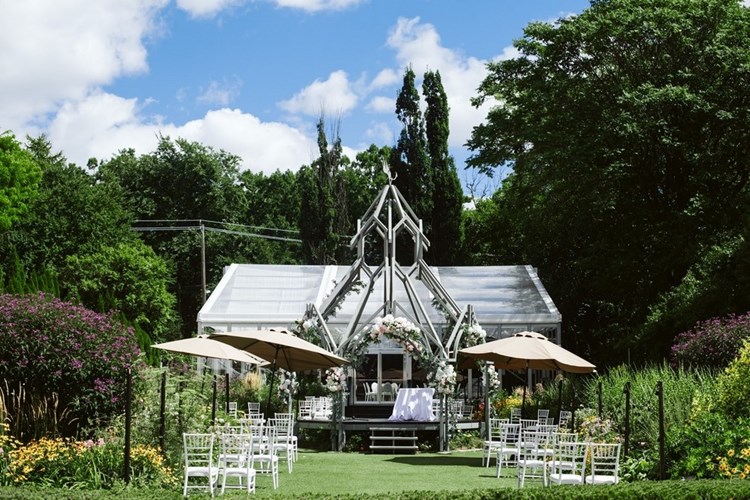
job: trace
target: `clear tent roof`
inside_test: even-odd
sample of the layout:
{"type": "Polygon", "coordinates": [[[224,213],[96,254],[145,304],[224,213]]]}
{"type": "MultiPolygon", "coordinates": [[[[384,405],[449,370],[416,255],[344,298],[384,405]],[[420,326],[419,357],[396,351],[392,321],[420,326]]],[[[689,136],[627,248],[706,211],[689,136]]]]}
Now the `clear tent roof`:
{"type": "MultiPolygon", "coordinates": [[[[221,331],[255,328],[293,328],[297,320],[303,319],[308,303],[319,308],[326,297],[348,270],[349,266],[231,264],[226,268],[224,276],[198,314],[199,331],[208,327],[221,331]]],[[[473,307],[478,321],[491,337],[499,338],[520,330],[559,331],[561,316],[539,279],[534,268],[529,266],[436,267],[430,269],[460,308],[469,305],[473,307]]],[[[328,318],[327,323],[332,332],[344,332],[359,306],[361,292],[352,292],[346,296],[335,316],[328,318]]],[[[433,324],[439,330],[445,323],[445,317],[432,304],[432,295],[420,280],[412,279],[412,283],[433,324]]],[[[368,321],[383,303],[383,280],[378,280],[359,321],[368,321]]],[[[402,284],[397,281],[393,299],[402,304],[408,304],[409,300],[402,284]]]]}

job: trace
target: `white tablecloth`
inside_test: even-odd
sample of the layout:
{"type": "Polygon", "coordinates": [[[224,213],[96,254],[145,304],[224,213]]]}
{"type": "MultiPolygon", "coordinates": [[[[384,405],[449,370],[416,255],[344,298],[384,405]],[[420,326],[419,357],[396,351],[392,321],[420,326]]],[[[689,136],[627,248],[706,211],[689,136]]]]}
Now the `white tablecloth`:
{"type": "Polygon", "coordinates": [[[434,388],[413,388],[409,389],[399,389],[394,406],[392,414],[388,419],[392,421],[410,420],[421,421],[434,421],[436,418],[432,410],[432,401],[434,393],[434,388]]]}

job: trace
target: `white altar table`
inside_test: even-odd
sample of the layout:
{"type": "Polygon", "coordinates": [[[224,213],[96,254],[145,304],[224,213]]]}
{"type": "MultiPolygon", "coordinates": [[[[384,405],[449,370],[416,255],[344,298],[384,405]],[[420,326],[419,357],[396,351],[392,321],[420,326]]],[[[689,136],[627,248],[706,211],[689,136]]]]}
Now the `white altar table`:
{"type": "Polygon", "coordinates": [[[411,388],[407,389],[399,389],[391,416],[389,418],[390,421],[402,421],[406,420],[423,421],[434,421],[436,418],[432,410],[432,401],[434,393],[434,388],[411,388]]]}

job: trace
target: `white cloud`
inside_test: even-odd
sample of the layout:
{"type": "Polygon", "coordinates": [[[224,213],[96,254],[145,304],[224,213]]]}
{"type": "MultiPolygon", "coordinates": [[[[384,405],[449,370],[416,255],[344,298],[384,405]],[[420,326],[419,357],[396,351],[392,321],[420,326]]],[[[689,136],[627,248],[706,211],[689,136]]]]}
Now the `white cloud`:
{"type": "Polygon", "coordinates": [[[374,96],[369,102],[366,107],[367,110],[378,113],[395,113],[395,98],[391,98],[382,96],[374,96]]]}
{"type": "Polygon", "coordinates": [[[342,10],[356,6],[369,0],[274,0],[277,6],[282,7],[294,8],[304,10],[310,12],[317,12],[327,10],[342,10]]]}
{"type": "Polygon", "coordinates": [[[288,100],[280,102],[279,106],[286,111],[292,113],[301,113],[312,116],[318,116],[322,114],[345,114],[356,106],[358,98],[354,92],[345,72],[340,70],[330,74],[326,81],[317,80],[288,100]]]}
{"type": "Polygon", "coordinates": [[[112,82],[116,77],[148,71],[143,38],[156,32],[156,14],[169,0],[100,0],[96,1],[84,0],[25,0],[4,3],[0,17],[0,86],[0,128],[22,129],[45,122],[48,114],[54,113],[59,102],[83,98],[92,88],[112,82]]]}
{"type": "Polygon", "coordinates": [[[179,8],[188,12],[191,17],[198,18],[208,18],[212,17],[221,11],[230,7],[244,3],[247,0],[177,0],[176,3],[179,8]]]}
{"type": "Polygon", "coordinates": [[[395,70],[389,68],[381,71],[376,76],[370,84],[370,89],[378,89],[383,87],[392,85],[400,81],[400,77],[395,70]]]}
{"type": "Polygon", "coordinates": [[[235,78],[228,81],[226,80],[222,82],[212,81],[204,92],[197,98],[198,102],[206,104],[214,104],[222,106],[227,106],[235,98],[239,95],[242,84],[241,80],[239,78],[235,78]]]}
{"type": "Polygon", "coordinates": [[[378,122],[371,125],[366,132],[366,137],[372,141],[372,143],[378,144],[393,145],[396,141],[396,134],[387,123],[382,122],[378,122]]]}
{"type": "Polygon", "coordinates": [[[504,48],[501,54],[498,55],[493,58],[493,61],[499,61],[508,60],[520,57],[521,53],[516,47],[511,45],[504,48]]]}
{"type": "Polygon", "coordinates": [[[433,24],[421,23],[418,17],[412,19],[400,18],[388,37],[387,44],[396,51],[396,58],[403,67],[411,65],[418,79],[428,70],[439,71],[445,92],[449,100],[451,133],[449,139],[450,146],[462,146],[468,139],[474,126],[483,122],[489,108],[488,103],[478,110],[471,105],[470,99],[476,95],[476,90],[487,74],[486,61],[471,57],[467,57],[456,51],[443,47],[440,42],[440,37],[433,24]]]}
{"type": "Polygon", "coordinates": [[[180,137],[235,154],[242,158],[242,168],[270,173],[276,170],[295,170],[304,164],[309,164],[316,155],[315,142],[296,129],[282,123],[272,122],[262,122],[255,116],[235,110],[225,108],[208,112],[203,118],[180,125],[161,123],[155,120],[148,121],[142,116],[136,99],[124,99],[115,95],[98,92],[81,101],[64,105],[49,128],[49,138],[54,145],[64,144],[64,152],[68,159],[76,164],[85,165],[89,158],[107,159],[124,148],[133,148],[137,154],[149,153],[155,149],[160,134],[174,138],[180,137]]]}

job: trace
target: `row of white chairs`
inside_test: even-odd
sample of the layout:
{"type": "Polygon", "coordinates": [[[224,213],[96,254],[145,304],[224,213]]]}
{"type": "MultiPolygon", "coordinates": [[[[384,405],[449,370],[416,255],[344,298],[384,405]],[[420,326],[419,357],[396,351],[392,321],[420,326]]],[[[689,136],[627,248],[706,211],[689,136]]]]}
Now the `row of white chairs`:
{"type": "Polygon", "coordinates": [[[537,425],[523,428],[521,423],[503,422],[499,424],[500,432],[499,439],[495,442],[494,451],[496,458],[496,476],[500,477],[503,466],[517,466],[518,486],[522,487],[527,479],[534,478],[541,479],[544,485],[555,484],[616,484],[619,480],[619,465],[620,443],[604,443],[580,442],[577,433],[563,432],[556,426],[537,425]]]}
{"type": "MultiPolygon", "coordinates": [[[[462,400],[449,398],[447,404],[448,410],[448,414],[457,418],[463,418],[461,419],[471,418],[473,414],[473,407],[462,400]]],[[[440,401],[439,399],[432,399],[432,408],[433,414],[437,417],[439,417],[441,412],[440,401]]]]}
{"type": "Polygon", "coordinates": [[[333,411],[333,402],[331,397],[306,397],[305,399],[298,402],[298,420],[325,420],[331,418],[333,411]]]}
{"type": "Polygon", "coordinates": [[[258,424],[249,420],[242,420],[240,426],[225,426],[216,428],[213,433],[183,433],[185,466],[183,493],[186,497],[190,489],[203,489],[213,494],[221,476],[221,493],[230,488],[246,488],[248,493],[255,491],[255,474],[266,474],[271,476],[274,489],[278,489],[279,479],[278,471],[280,458],[286,460],[290,474],[298,454],[297,437],[293,434],[294,424],[290,414],[277,414],[275,418],[270,418],[264,423],[258,424]],[[226,484],[229,477],[239,477],[238,485],[226,484]],[[191,482],[190,478],[201,478],[199,483],[191,482]],[[216,447],[219,454],[214,453],[216,447]]]}

